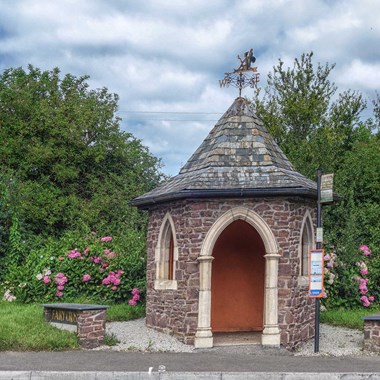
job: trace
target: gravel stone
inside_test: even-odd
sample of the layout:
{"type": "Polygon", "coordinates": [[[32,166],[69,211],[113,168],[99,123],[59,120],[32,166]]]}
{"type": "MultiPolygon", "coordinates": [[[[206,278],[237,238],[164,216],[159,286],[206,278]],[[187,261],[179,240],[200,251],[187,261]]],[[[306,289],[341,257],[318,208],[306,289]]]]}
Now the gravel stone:
{"type": "Polygon", "coordinates": [[[359,330],[337,327],[325,324],[320,324],[320,334],[319,353],[314,353],[314,339],[311,340],[304,345],[299,351],[294,354],[297,356],[332,356],[336,357],[341,356],[360,355],[364,355],[363,348],[364,333],[359,330]]]}
{"type": "Polygon", "coordinates": [[[126,322],[110,322],[106,323],[106,334],[116,336],[120,343],[114,346],[102,346],[97,348],[97,350],[101,350],[108,349],[118,351],[132,351],[155,352],[191,352],[194,350],[194,346],[186,345],[179,341],[173,336],[159,332],[147,327],[145,322],[145,318],[133,320],[126,322]]]}
{"type": "MultiPolygon", "coordinates": [[[[120,341],[116,346],[102,346],[95,349],[96,350],[132,351],[149,352],[197,352],[197,350],[192,346],[181,343],[175,337],[146,327],[145,318],[124,322],[108,322],[106,325],[106,334],[113,335],[120,341]]],[[[325,324],[320,324],[320,338],[319,353],[314,353],[314,339],[312,339],[304,345],[301,349],[294,353],[284,350],[278,352],[286,351],[286,354],[298,356],[335,356],[333,357],[345,356],[370,355],[362,351],[364,335],[362,331],[339,327],[336,327],[325,324]]],[[[257,346],[229,346],[227,347],[216,347],[211,350],[235,350],[246,349],[250,352],[254,353],[260,351],[257,346]]]]}

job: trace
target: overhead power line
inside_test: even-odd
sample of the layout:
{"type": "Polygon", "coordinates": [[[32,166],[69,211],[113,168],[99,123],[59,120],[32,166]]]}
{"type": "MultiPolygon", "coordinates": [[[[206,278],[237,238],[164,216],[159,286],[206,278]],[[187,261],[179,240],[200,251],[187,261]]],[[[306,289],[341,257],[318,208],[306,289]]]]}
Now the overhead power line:
{"type": "Polygon", "coordinates": [[[159,118],[155,118],[154,115],[199,115],[197,116],[206,115],[222,115],[224,112],[195,112],[173,111],[139,111],[125,110],[121,110],[117,112],[119,113],[130,114],[131,120],[140,121],[154,121],[177,122],[215,122],[219,120],[215,119],[175,119],[159,118]],[[137,116],[131,116],[135,114],[137,116]],[[146,114],[149,117],[145,117],[146,114]],[[141,115],[141,117],[138,116],[141,115]]]}
{"type": "Polygon", "coordinates": [[[131,119],[129,120],[144,121],[161,121],[180,122],[214,122],[219,121],[216,119],[211,120],[199,119],[195,119],[197,120],[191,119],[154,119],[146,118],[143,118],[139,119],[131,119]]]}
{"type": "Polygon", "coordinates": [[[220,115],[224,113],[225,112],[193,112],[173,111],[134,111],[122,110],[117,111],[120,113],[145,114],[178,114],[205,115],[220,115]]]}

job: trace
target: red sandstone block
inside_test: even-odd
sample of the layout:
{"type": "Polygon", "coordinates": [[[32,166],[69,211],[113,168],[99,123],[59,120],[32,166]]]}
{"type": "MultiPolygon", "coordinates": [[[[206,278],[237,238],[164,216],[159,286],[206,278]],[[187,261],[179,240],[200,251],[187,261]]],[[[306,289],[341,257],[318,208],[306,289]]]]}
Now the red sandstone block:
{"type": "Polygon", "coordinates": [[[83,327],[85,327],[92,326],[92,322],[77,321],[77,325],[83,327]]]}
{"type": "Polygon", "coordinates": [[[105,331],[103,330],[97,330],[99,331],[94,331],[90,333],[89,333],[88,337],[91,338],[95,338],[104,337],[105,333],[105,331]]]}
{"type": "Polygon", "coordinates": [[[94,331],[94,327],[90,326],[86,327],[78,327],[78,333],[81,334],[87,334],[94,331]]]}
{"type": "Polygon", "coordinates": [[[286,265],[288,264],[282,265],[280,263],[278,273],[279,276],[290,276],[292,273],[292,267],[290,265],[286,265]]]}

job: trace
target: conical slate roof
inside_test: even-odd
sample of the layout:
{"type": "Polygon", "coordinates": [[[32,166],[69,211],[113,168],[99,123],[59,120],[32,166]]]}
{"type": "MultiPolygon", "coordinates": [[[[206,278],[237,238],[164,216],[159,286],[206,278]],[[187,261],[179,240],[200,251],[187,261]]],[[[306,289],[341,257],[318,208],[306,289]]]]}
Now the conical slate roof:
{"type": "Polygon", "coordinates": [[[292,165],[267,131],[262,122],[255,114],[250,103],[246,99],[238,97],[217,123],[200,146],[183,167],[178,175],[171,178],[153,190],[133,200],[131,204],[141,208],[148,208],[154,204],[185,198],[284,196],[296,195],[306,197],[316,198],[316,183],[308,179],[295,171],[292,165]]]}

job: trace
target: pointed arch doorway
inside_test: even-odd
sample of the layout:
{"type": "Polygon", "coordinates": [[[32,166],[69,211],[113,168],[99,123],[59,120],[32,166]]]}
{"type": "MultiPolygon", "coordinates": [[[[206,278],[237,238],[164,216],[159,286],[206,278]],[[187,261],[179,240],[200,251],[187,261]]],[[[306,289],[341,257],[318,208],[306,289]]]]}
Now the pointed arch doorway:
{"type": "Polygon", "coordinates": [[[248,223],[242,220],[236,220],[226,227],[216,241],[212,254],[214,258],[212,265],[211,287],[212,291],[211,308],[211,328],[213,333],[228,332],[242,332],[263,331],[264,291],[265,269],[265,246],[258,232],[248,223]]]}

